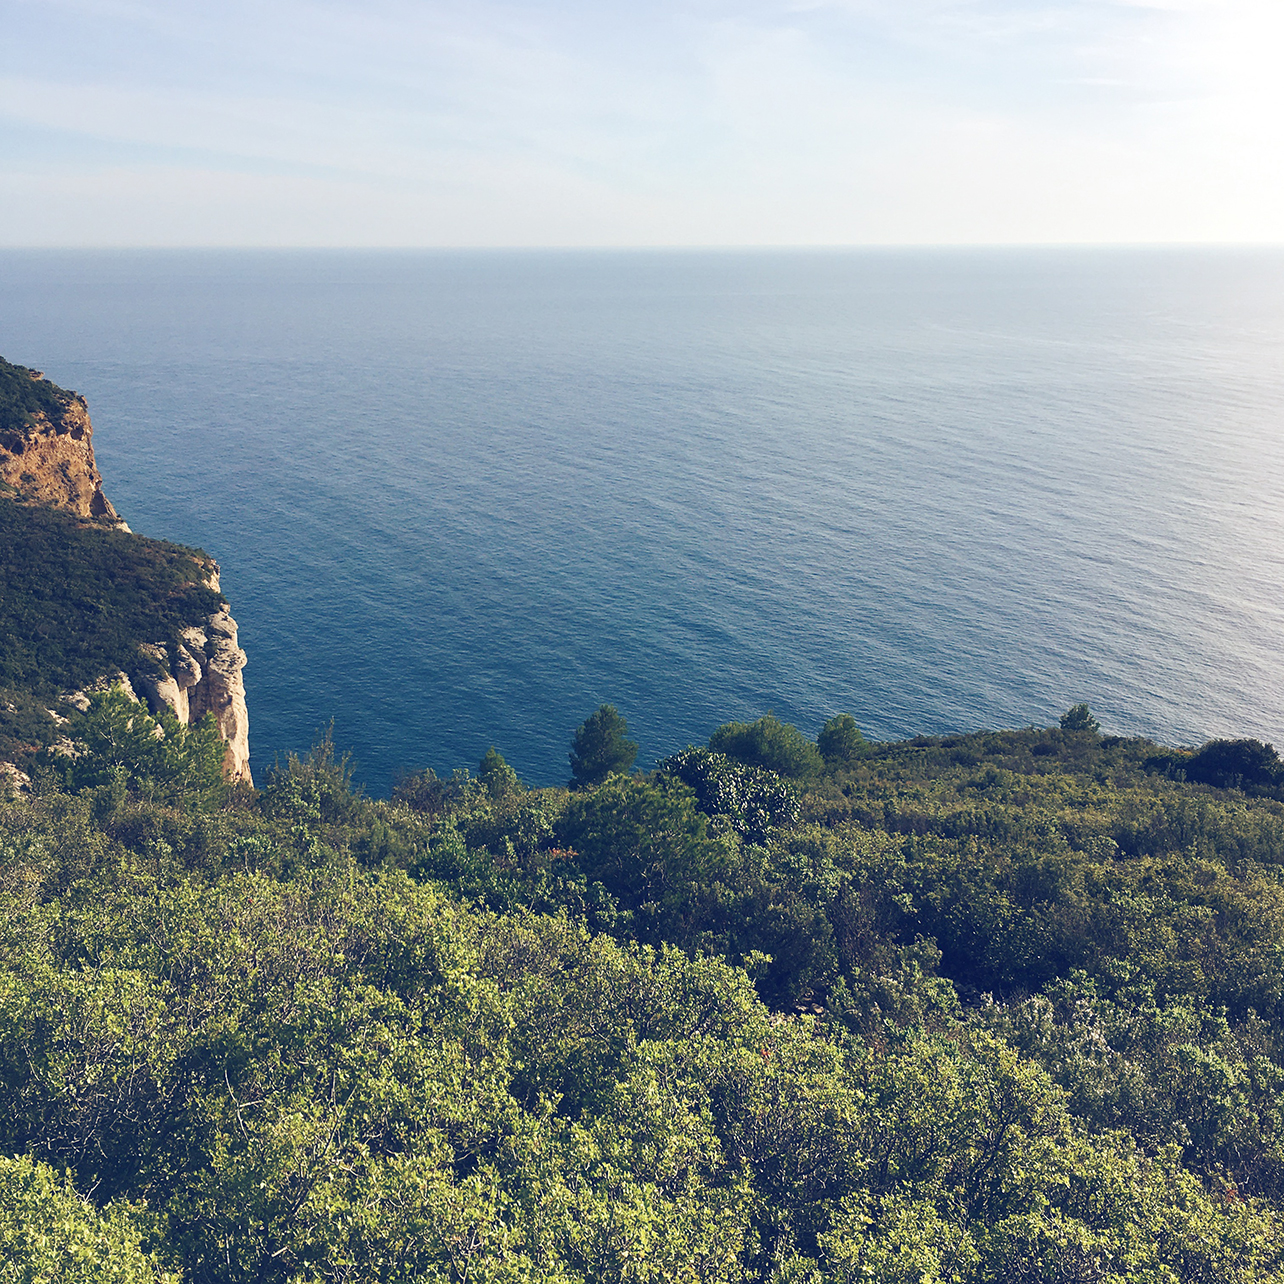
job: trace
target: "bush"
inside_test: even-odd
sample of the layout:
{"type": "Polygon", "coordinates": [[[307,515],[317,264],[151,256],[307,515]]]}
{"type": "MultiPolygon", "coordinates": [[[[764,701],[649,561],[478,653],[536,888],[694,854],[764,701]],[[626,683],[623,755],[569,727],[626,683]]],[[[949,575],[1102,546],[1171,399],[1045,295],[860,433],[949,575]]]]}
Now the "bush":
{"type": "Polygon", "coordinates": [[[63,389],[45,379],[37,379],[29,368],[13,364],[0,358],[0,448],[5,444],[4,439],[14,435],[23,436],[35,415],[43,413],[51,422],[61,418],[76,397],[75,393],[63,389]]]}
{"type": "Polygon", "coordinates": [[[793,779],[802,779],[820,774],[825,764],[820,753],[794,726],[783,723],[770,713],[751,724],[729,723],[718,728],[710,738],[708,748],[751,767],[759,767],[793,779]]]}
{"type": "MultiPolygon", "coordinates": [[[[104,786],[118,778],[134,793],[173,805],[208,809],[221,803],[229,788],[222,772],[225,750],[213,714],[207,714],[195,727],[184,727],[166,706],[154,718],[118,687],[89,697],[89,708],[70,720],[64,731],[77,750],[65,771],[68,786],[74,790],[104,786]]],[[[60,755],[50,755],[55,764],[66,760],[60,755]]]]}
{"type": "Polygon", "coordinates": [[[658,770],[679,780],[694,790],[700,808],[709,818],[723,817],[739,837],[751,842],[764,843],[773,828],[797,822],[800,812],[798,800],[793,788],[774,773],[733,762],[724,755],[699,748],[689,748],[659,763],[658,770]]]}
{"type": "Polygon", "coordinates": [[[838,714],[826,722],[817,739],[817,746],[829,771],[837,770],[850,765],[859,757],[866,743],[851,714],[838,714]]]}
{"type": "Polygon", "coordinates": [[[1238,788],[1248,792],[1270,789],[1278,785],[1281,778],[1281,763],[1273,746],[1253,739],[1214,740],[1207,743],[1184,764],[1187,780],[1223,788],[1238,788]]]}
{"type": "Polygon", "coordinates": [[[60,1180],[49,1166],[24,1156],[15,1158],[0,1157],[0,1284],[137,1284],[177,1284],[177,1277],[161,1271],[140,1247],[140,1229],[132,1222],[128,1206],[114,1205],[100,1213],[65,1180],[60,1180]]]}
{"type": "Polygon", "coordinates": [[[652,925],[640,924],[640,934],[647,938],[672,928],[672,919],[683,912],[725,869],[729,855],[725,845],[709,836],[705,819],[697,810],[692,792],[677,784],[662,788],[637,778],[616,777],[591,793],[575,798],[559,824],[562,845],[576,851],[578,865],[590,883],[600,882],[626,911],[642,911],[652,925]]]}

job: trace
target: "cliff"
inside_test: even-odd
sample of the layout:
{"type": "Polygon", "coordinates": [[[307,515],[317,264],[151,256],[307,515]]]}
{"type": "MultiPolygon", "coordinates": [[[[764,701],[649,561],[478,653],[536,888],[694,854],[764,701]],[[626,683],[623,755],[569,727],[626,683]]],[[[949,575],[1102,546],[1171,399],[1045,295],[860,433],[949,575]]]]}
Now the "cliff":
{"type": "Polygon", "coordinates": [[[103,490],[92,447],[92,429],[85,399],[46,380],[42,373],[0,359],[0,481],[28,500],[52,505],[83,517],[101,518],[123,525],[103,490]]]}
{"type": "MultiPolygon", "coordinates": [[[[201,623],[184,627],[169,647],[158,643],[143,644],[142,650],[158,662],[158,670],[141,676],[140,685],[154,713],[162,703],[172,709],[183,725],[194,725],[207,713],[213,714],[225,744],[224,773],[227,778],[253,784],[249,765],[248,716],[242,672],[248,660],[245,651],[238,646],[237,624],[224,605],[207,616],[201,623]]],[[[218,568],[215,564],[207,583],[213,591],[219,592],[218,568]]]]}
{"type": "Polygon", "coordinates": [[[85,702],[84,692],[123,678],[125,690],[142,694],[154,712],[165,703],[186,726],[212,713],[226,746],[223,772],[230,779],[250,782],[247,710],[243,674],[246,658],[220,587],[218,564],[202,552],[132,534],[104,495],[92,448],[92,431],[84,398],[55,386],[36,372],[0,360],[0,760],[22,766],[57,742],[59,720],[85,702]]]}

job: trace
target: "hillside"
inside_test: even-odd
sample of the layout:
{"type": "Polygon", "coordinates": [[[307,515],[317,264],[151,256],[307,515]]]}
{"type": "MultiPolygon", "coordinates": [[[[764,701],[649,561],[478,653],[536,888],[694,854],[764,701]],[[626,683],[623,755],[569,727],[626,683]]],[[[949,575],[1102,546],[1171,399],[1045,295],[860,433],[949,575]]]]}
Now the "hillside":
{"type": "Polygon", "coordinates": [[[166,673],[164,660],[139,648],[141,643],[177,648],[181,631],[221,608],[223,599],[206,584],[213,566],[202,554],[84,521],[60,510],[0,501],[0,758],[27,766],[32,753],[54,741],[58,728],[49,710],[68,716],[63,694],[89,687],[105,675],[123,671],[138,690],[166,673]]]}
{"type": "Polygon", "coordinates": [[[1284,1284],[1284,768],[1271,746],[1244,738],[1183,750],[1104,734],[1084,704],[1047,727],[871,744],[848,714],[831,717],[814,741],[772,716],[724,726],[644,773],[620,711],[604,705],[581,723],[569,750],[570,786],[528,789],[494,748],[472,770],[408,772],[388,802],[363,797],[330,740],[250,781],[241,652],[211,558],[129,533],[113,512],[93,512],[92,449],[57,460],[84,403],[18,366],[0,380],[11,483],[0,496],[0,758],[26,767],[26,789],[0,791],[0,1281],[114,1281],[118,1284],[662,1284],[1133,1284],[1284,1284]]]}
{"type": "MultiPolygon", "coordinates": [[[[495,752],[472,773],[408,775],[390,803],[362,798],[327,742],[273,773],[260,793],[172,784],[196,759],[166,767],[148,733],[122,747],[120,696],[103,698],[66,728],[84,750],[74,773],[37,775],[37,797],[0,808],[0,1079],[7,1090],[0,1153],[23,1156],[25,1190],[43,1173],[50,1219],[81,1191],[142,1279],[166,1270],[190,1281],[412,1280],[715,1281],[1278,1281],[1284,1278],[1284,1120],[1284,814],[1273,768],[1244,790],[1191,781],[1236,747],[1196,755],[1099,735],[1085,709],[1052,728],[870,745],[841,717],[813,744],[773,719],[725,727],[650,775],[597,774],[620,746],[577,738],[578,789],[525,789],[495,752]],[[40,1165],[71,1172],[65,1190],[40,1165]]],[[[1274,754],[1244,741],[1236,751],[1270,767],[1274,754]]]]}
{"type": "Polygon", "coordinates": [[[92,449],[92,431],[84,399],[29,370],[0,360],[0,761],[25,772],[58,739],[60,720],[72,715],[86,690],[124,680],[155,712],[167,705],[185,727],[212,713],[225,745],[225,769],[230,777],[248,780],[248,722],[241,671],[246,661],[220,588],[217,563],[202,552],[132,534],[104,496],[92,449]]]}

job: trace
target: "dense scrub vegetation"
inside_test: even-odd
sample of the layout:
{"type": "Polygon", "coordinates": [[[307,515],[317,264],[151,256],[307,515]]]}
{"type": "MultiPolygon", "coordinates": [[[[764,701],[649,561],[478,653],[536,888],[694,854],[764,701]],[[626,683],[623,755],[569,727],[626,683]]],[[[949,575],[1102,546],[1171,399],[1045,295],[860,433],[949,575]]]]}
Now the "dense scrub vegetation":
{"type": "Polygon", "coordinates": [[[169,647],[182,627],[197,624],[218,607],[222,599],[205,585],[212,563],[200,552],[131,534],[45,506],[23,504],[0,498],[0,759],[25,765],[33,752],[52,742],[57,729],[47,710],[68,713],[58,702],[61,692],[82,688],[117,669],[133,677],[156,663],[137,646],[141,641],[169,647]]]}
{"type": "Polygon", "coordinates": [[[48,380],[34,378],[31,370],[0,358],[0,445],[16,436],[23,436],[36,414],[43,414],[52,422],[60,418],[77,394],[58,387],[48,380]]]}
{"type": "MultiPolygon", "coordinates": [[[[0,805],[0,1086],[0,1262],[40,1261],[18,1279],[59,1277],[44,1261],[111,1262],[85,1278],[208,1281],[960,1281],[1284,1281],[1284,813],[1273,750],[1242,741],[1234,752],[1261,769],[1244,790],[1182,779],[1201,757],[1098,734],[1093,724],[870,745],[841,717],[814,746],[774,719],[725,727],[647,775],[577,773],[577,789],[526,789],[494,750],[472,774],[407,776],[390,803],[363,798],[327,741],[275,771],[261,792],[221,784],[201,732],[154,734],[143,712],[108,696],[67,727],[82,755],[38,772],[36,797],[0,805]]],[[[616,714],[577,738],[575,762],[609,755],[626,729],[616,714]]]]}

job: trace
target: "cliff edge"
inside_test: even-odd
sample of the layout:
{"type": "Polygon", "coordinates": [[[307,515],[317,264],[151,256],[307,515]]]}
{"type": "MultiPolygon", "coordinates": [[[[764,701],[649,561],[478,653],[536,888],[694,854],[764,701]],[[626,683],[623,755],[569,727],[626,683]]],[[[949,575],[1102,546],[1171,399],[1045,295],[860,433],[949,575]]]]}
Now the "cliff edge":
{"type": "Polygon", "coordinates": [[[48,381],[41,372],[0,360],[0,480],[30,501],[48,504],[85,517],[102,518],[125,527],[103,490],[92,447],[92,429],[85,399],[48,381]]]}
{"type": "MultiPolygon", "coordinates": [[[[158,661],[158,669],[142,676],[139,682],[153,712],[166,704],[186,727],[198,722],[207,712],[213,715],[225,744],[224,773],[228,779],[253,783],[249,765],[248,716],[242,672],[247,662],[246,652],[239,647],[236,623],[224,605],[207,616],[202,623],[181,628],[170,646],[159,643],[143,643],[141,649],[158,661]]],[[[218,569],[216,564],[206,582],[214,592],[218,592],[218,569]]]]}
{"type": "Polygon", "coordinates": [[[248,721],[243,672],[247,659],[220,588],[218,563],[202,552],[132,534],[104,494],[92,447],[92,430],[84,397],[53,385],[38,372],[0,360],[0,760],[21,765],[56,743],[59,720],[84,701],[84,692],[119,680],[128,693],[140,692],[154,711],[167,704],[185,726],[212,713],[225,744],[225,777],[250,783],[248,721]]]}

